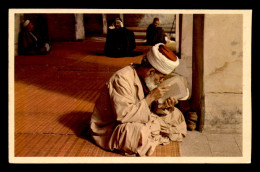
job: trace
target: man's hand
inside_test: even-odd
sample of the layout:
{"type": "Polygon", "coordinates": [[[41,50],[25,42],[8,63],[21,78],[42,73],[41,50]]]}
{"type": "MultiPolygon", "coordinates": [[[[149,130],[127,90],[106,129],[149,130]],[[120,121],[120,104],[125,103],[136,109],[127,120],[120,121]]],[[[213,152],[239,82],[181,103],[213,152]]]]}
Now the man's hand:
{"type": "Polygon", "coordinates": [[[170,98],[166,99],[161,107],[162,109],[171,108],[173,110],[175,105],[178,104],[178,100],[173,97],[168,97],[170,98]]]}
{"type": "Polygon", "coordinates": [[[154,89],[150,92],[151,93],[147,95],[146,100],[148,105],[150,105],[153,101],[157,100],[162,97],[163,97],[165,93],[169,90],[169,86],[158,86],[158,87],[154,89]]]}

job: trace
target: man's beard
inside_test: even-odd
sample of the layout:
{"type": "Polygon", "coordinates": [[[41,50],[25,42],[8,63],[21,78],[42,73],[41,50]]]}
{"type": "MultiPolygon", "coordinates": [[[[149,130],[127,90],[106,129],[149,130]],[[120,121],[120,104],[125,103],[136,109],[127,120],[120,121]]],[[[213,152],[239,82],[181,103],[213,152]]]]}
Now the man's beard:
{"type": "Polygon", "coordinates": [[[148,76],[150,77],[146,77],[145,80],[146,85],[149,90],[151,91],[157,87],[160,83],[161,82],[156,82],[155,84],[155,77],[153,76],[148,76]]]}

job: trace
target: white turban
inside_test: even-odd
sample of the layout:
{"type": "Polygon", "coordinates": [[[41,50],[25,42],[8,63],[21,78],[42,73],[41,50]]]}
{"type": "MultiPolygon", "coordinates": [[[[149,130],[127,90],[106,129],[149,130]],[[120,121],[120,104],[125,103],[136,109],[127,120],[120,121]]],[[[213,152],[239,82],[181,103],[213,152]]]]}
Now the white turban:
{"type": "Polygon", "coordinates": [[[122,20],[120,18],[116,18],[115,21],[120,21],[121,28],[122,27],[124,27],[122,20]]]}
{"type": "MultiPolygon", "coordinates": [[[[177,59],[178,60],[174,61],[170,59],[164,55],[159,51],[159,46],[161,45],[165,45],[162,43],[157,43],[159,44],[154,45],[147,54],[147,58],[149,62],[155,69],[164,74],[170,74],[179,64],[179,59],[176,55],[177,59]]],[[[171,53],[173,53],[172,51],[171,53]]]]}
{"type": "Polygon", "coordinates": [[[29,25],[30,21],[31,20],[27,20],[23,23],[23,27],[27,27],[29,25]]]}

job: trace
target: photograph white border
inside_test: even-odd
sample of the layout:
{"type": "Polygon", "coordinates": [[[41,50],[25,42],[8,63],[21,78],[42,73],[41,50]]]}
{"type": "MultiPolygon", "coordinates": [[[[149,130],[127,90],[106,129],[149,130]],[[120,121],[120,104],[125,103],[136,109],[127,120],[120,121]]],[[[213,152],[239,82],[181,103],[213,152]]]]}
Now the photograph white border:
{"type": "Polygon", "coordinates": [[[221,163],[250,163],[251,161],[252,120],[251,97],[251,59],[252,15],[252,10],[178,10],[140,9],[9,9],[9,16],[8,50],[9,54],[8,67],[9,90],[8,95],[9,112],[8,116],[9,134],[9,163],[35,164],[33,163],[42,164],[66,164],[81,163],[86,164],[91,163],[100,164],[98,163],[107,164],[118,164],[125,163],[123,164],[133,163],[137,164],[142,163],[168,163],[212,163],[216,164],[221,163]],[[15,14],[19,13],[23,14],[30,13],[100,13],[122,13],[126,14],[131,13],[146,14],[144,13],[168,14],[173,14],[243,14],[243,109],[243,124],[242,141],[243,150],[242,148],[243,155],[240,157],[15,157],[14,154],[14,81],[14,40],[15,14]]]}

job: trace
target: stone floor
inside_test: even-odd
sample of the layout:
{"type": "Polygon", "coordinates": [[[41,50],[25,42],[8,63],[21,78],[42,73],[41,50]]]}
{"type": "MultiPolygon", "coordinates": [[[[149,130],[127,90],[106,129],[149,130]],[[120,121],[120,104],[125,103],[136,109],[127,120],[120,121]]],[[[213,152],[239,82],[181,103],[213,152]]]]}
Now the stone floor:
{"type": "Polygon", "coordinates": [[[242,156],[242,134],[215,134],[203,132],[193,131],[188,131],[186,138],[185,138],[181,144],[181,156],[184,157],[235,157],[242,156]]]}

